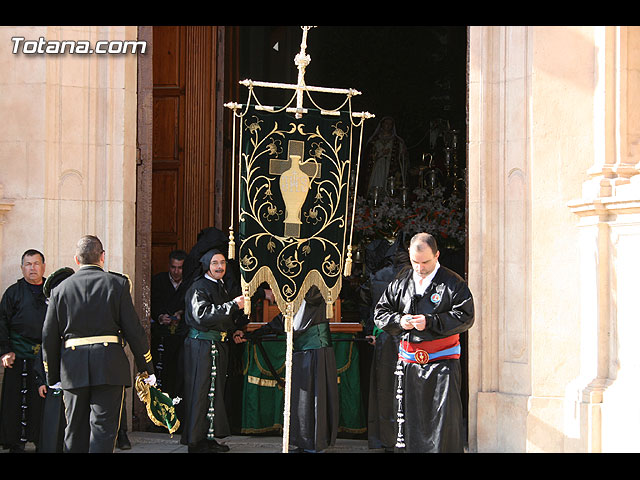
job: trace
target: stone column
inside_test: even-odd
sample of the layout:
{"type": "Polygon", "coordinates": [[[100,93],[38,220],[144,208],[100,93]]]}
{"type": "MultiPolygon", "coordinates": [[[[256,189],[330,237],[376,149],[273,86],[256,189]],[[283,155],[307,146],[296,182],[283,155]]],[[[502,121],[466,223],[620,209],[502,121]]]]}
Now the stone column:
{"type": "Polygon", "coordinates": [[[469,284],[476,300],[476,323],[469,333],[470,449],[482,452],[564,452],[564,399],[566,386],[578,373],[580,346],[576,333],[579,324],[578,235],[575,218],[567,208],[568,202],[582,191],[581,175],[592,162],[593,70],[595,51],[592,27],[569,27],[479,26],[469,28],[469,284]]]}
{"type": "Polygon", "coordinates": [[[2,253],[4,252],[3,247],[3,226],[6,222],[6,216],[11,210],[15,204],[15,200],[11,199],[4,198],[4,186],[0,183],[0,271],[4,270],[3,269],[4,259],[2,253]]]}
{"type": "Polygon", "coordinates": [[[637,355],[637,339],[640,334],[637,305],[637,275],[640,270],[640,179],[638,175],[638,144],[640,140],[640,50],[640,27],[607,26],[595,28],[596,45],[598,50],[594,118],[594,163],[584,174],[585,180],[581,199],[570,202],[569,207],[579,218],[580,239],[582,312],[579,332],[583,349],[580,358],[580,374],[567,388],[566,426],[569,433],[566,444],[572,451],[591,452],[637,452],[640,448],[640,441],[631,426],[640,423],[640,409],[636,406],[640,393],[637,378],[640,362],[637,355]]]}

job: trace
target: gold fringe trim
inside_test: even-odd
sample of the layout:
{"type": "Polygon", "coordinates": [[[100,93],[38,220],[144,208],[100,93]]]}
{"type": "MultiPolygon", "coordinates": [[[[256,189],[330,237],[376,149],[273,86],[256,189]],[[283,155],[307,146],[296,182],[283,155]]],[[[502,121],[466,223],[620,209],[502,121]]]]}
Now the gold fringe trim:
{"type": "Polygon", "coordinates": [[[348,245],[347,250],[347,258],[345,262],[344,269],[344,276],[348,277],[351,275],[352,263],[352,245],[348,245]]]}
{"type": "Polygon", "coordinates": [[[345,372],[351,367],[353,355],[353,350],[355,342],[350,342],[349,351],[348,355],[347,356],[347,361],[345,365],[341,367],[338,367],[337,370],[338,375],[339,375],[345,372]]]}
{"type": "MultiPolygon", "coordinates": [[[[258,349],[256,345],[253,345],[253,359],[257,367],[261,374],[268,376],[273,378],[273,376],[268,368],[262,365],[258,353],[258,349]]],[[[275,368],[276,372],[281,375],[285,368],[285,361],[279,368],[275,368]]],[[[248,372],[248,365],[245,373],[246,375],[248,372]]]]}
{"type": "Polygon", "coordinates": [[[274,424],[273,426],[261,428],[242,428],[241,431],[242,434],[261,434],[270,432],[275,431],[282,433],[283,426],[280,424],[274,424]]]}
{"type": "Polygon", "coordinates": [[[312,286],[316,286],[327,303],[327,318],[333,318],[334,311],[333,307],[334,299],[338,298],[342,287],[342,275],[339,276],[336,284],[333,288],[327,286],[321,273],[314,269],[308,273],[292,301],[287,301],[281,293],[280,288],[272,271],[269,266],[262,266],[255,274],[252,279],[248,282],[241,278],[241,285],[245,301],[245,314],[250,316],[251,310],[251,304],[250,299],[260,285],[266,282],[272,291],[274,296],[275,302],[285,317],[289,308],[292,316],[298,311],[306,294],[312,286]]]}

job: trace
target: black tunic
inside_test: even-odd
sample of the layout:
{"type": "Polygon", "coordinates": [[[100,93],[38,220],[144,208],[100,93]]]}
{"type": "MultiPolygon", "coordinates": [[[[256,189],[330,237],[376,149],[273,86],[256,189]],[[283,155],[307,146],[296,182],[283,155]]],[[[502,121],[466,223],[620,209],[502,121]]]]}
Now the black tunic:
{"type": "MultiPolygon", "coordinates": [[[[368,406],[368,442],[370,448],[393,448],[396,441],[396,412],[394,408],[395,386],[395,378],[394,374],[398,356],[399,337],[377,329],[373,329],[377,333],[375,343],[371,367],[368,406]]],[[[370,280],[370,295],[371,313],[365,325],[373,324],[373,313],[376,305],[385,289],[398,273],[399,268],[394,263],[379,270],[370,280]]]]}
{"type": "MultiPolygon", "coordinates": [[[[312,287],[305,297],[305,303],[293,320],[293,347],[291,381],[291,402],[289,444],[303,450],[319,452],[335,444],[339,423],[339,398],[335,355],[331,341],[325,301],[316,287],[312,287]]],[[[280,313],[268,325],[275,331],[284,332],[283,318],[280,313]]]]}
{"type": "Polygon", "coordinates": [[[0,356],[13,351],[16,357],[13,367],[4,369],[3,389],[0,410],[0,443],[6,447],[29,441],[38,443],[43,402],[37,391],[39,385],[34,367],[39,363],[39,354],[42,337],[42,327],[47,307],[46,298],[42,292],[42,285],[35,287],[22,278],[6,290],[0,302],[0,356]],[[23,420],[26,424],[22,425],[23,420]]]}
{"type": "Polygon", "coordinates": [[[208,394],[211,386],[212,370],[212,341],[217,351],[214,393],[214,425],[213,432],[216,438],[230,435],[230,428],[224,398],[229,357],[229,340],[233,331],[237,327],[234,318],[238,318],[242,313],[232,296],[214,280],[203,276],[196,279],[187,292],[186,297],[185,321],[190,330],[184,341],[184,402],[183,443],[195,446],[206,440],[209,432],[209,422],[207,415],[210,405],[208,394]],[[194,331],[201,332],[206,336],[210,331],[226,335],[224,340],[210,340],[206,338],[192,338],[194,331]]]}
{"type": "Polygon", "coordinates": [[[184,338],[188,329],[184,321],[185,297],[187,286],[183,281],[176,290],[171,282],[168,271],[153,275],[151,282],[151,350],[159,389],[173,397],[182,396],[182,371],[184,338]],[[177,312],[181,312],[182,319],[174,325],[159,324],[158,317],[163,314],[173,315],[177,312]]]}
{"type": "Polygon", "coordinates": [[[375,327],[374,320],[374,313],[375,307],[386,288],[402,270],[410,265],[408,253],[404,247],[405,235],[399,234],[394,243],[384,253],[384,258],[378,259],[383,247],[373,242],[367,249],[367,257],[370,274],[369,279],[362,287],[363,299],[368,308],[365,313],[365,334],[376,336],[371,365],[368,404],[368,442],[369,448],[378,448],[393,449],[396,442],[396,421],[397,413],[394,407],[394,398],[396,394],[394,373],[398,357],[399,336],[389,334],[375,327]]]}
{"type": "MultiPolygon", "coordinates": [[[[400,362],[403,376],[396,376],[402,381],[404,421],[403,428],[405,447],[397,449],[406,452],[462,452],[464,447],[463,428],[463,413],[460,395],[461,370],[459,359],[437,359],[426,364],[400,362]]],[[[423,296],[416,296],[411,269],[392,282],[384,292],[375,309],[375,322],[378,327],[392,335],[399,335],[411,342],[417,342],[444,339],[468,330],[474,322],[473,298],[464,280],[454,272],[441,265],[423,296]],[[422,332],[414,329],[405,332],[400,325],[400,318],[404,313],[425,314],[427,321],[426,327],[422,332]]]]}

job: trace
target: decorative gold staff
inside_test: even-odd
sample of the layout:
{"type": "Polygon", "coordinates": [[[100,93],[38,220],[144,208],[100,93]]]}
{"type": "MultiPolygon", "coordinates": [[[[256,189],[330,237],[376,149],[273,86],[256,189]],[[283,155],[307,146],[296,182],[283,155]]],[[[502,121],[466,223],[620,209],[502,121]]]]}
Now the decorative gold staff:
{"type": "MultiPolygon", "coordinates": [[[[224,104],[233,111],[232,184],[235,180],[235,168],[240,168],[240,160],[237,166],[233,164],[236,155],[235,151],[236,135],[235,117],[242,118],[248,109],[253,97],[256,103],[255,109],[268,111],[274,113],[285,110],[290,113],[295,113],[295,117],[299,119],[307,112],[303,104],[304,93],[315,92],[347,95],[344,103],[335,109],[326,109],[318,108],[323,115],[339,115],[342,108],[350,101],[352,97],[360,94],[358,90],[307,86],[304,79],[306,68],[310,62],[310,57],[306,52],[308,31],[314,27],[302,26],[303,33],[299,53],[294,57],[298,72],[297,84],[287,84],[244,80],[238,83],[247,87],[249,92],[249,96],[245,112],[241,112],[245,106],[234,102],[224,104]],[[262,105],[255,96],[254,87],[277,88],[287,90],[293,90],[293,95],[289,102],[279,109],[275,107],[262,105]],[[291,106],[295,99],[295,107],[291,106]]],[[[283,301],[277,293],[276,300],[280,299],[279,307],[283,314],[285,331],[287,336],[286,355],[285,363],[286,367],[284,400],[283,453],[288,453],[290,420],[291,384],[293,341],[293,333],[294,303],[290,301],[283,301]]],[[[353,223],[352,219],[347,258],[342,266],[345,275],[349,276],[351,271],[352,253],[353,223]]],[[[233,212],[229,240],[229,258],[235,258],[235,244],[233,232],[233,212]]],[[[245,314],[250,315],[250,294],[248,285],[243,285],[243,293],[245,297],[245,314]]],[[[367,112],[358,113],[350,112],[351,117],[361,119],[359,124],[354,126],[362,126],[364,120],[375,116],[367,112]]],[[[356,185],[353,199],[355,216],[355,200],[357,196],[357,182],[359,171],[359,157],[356,173],[356,185]]],[[[241,202],[239,190],[238,195],[239,221],[241,218],[240,206],[241,202]]],[[[360,142],[359,153],[362,144],[362,127],[360,135],[360,142]]],[[[326,305],[331,306],[332,302],[329,298],[326,305]]],[[[240,134],[240,144],[242,144],[242,128],[240,134]]],[[[232,191],[232,203],[235,195],[232,191]]],[[[349,168],[349,177],[352,172],[349,168]]]]}

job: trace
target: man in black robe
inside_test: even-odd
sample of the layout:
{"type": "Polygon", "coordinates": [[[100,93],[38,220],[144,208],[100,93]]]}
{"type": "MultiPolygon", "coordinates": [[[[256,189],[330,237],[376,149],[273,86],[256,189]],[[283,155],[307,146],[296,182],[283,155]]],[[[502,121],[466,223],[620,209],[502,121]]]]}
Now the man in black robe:
{"type": "Polygon", "coordinates": [[[375,309],[375,322],[377,327],[393,335],[401,335],[398,364],[396,372],[398,421],[396,451],[403,452],[464,452],[463,413],[460,391],[461,387],[460,346],[459,334],[469,329],[474,321],[473,297],[466,283],[460,276],[438,263],[439,253],[435,239],[430,234],[420,233],[411,238],[409,250],[410,259],[413,270],[401,275],[390,284],[381,297],[375,309]]]}
{"type": "Polygon", "coordinates": [[[155,377],[147,335],[139,320],[130,293],[131,285],[127,276],[104,271],[105,253],[101,242],[96,236],[86,235],[77,242],[75,259],[80,269],[52,291],[42,331],[43,361],[49,388],[62,388],[66,415],[64,451],[74,453],[113,453],[122,413],[125,387],[132,384],[130,365],[124,347],[126,341],[129,346],[139,370],[148,373],[147,383],[155,384],[155,377]]]}
{"type": "Polygon", "coordinates": [[[396,441],[396,412],[394,408],[395,386],[395,377],[394,373],[398,357],[399,336],[389,334],[376,327],[373,320],[375,307],[385,289],[403,269],[410,268],[408,253],[403,242],[403,236],[399,235],[394,244],[389,247],[382,261],[379,269],[370,274],[368,281],[362,286],[362,293],[365,303],[368,307],[364,328],[367,337],[374,347],[371,366],[368,403],[368,442],[369,448],[376,449],[382,448],[389,452],[393,451],[396,441]]]}
{"type": "MultiPolygon", "coordinates": [[[[229,356],[229,341],[232,334],[237,331],[243,319],[244,297],[240,295],[230,295],[222,281],[226,271],[226,258],[220,250],[213,249],[201,256],[201,264],[205,273],[194,280],[187,292],[185,299],[185,320],[188,330],[184,343],[184,392],[185,412],[182,435],[190,453],[211,453],[229,451],[228,445],[218,443],[215,438],[223,438],[231,433],[224,399],[229,356]]],[[[241,342],[242,334],[233,335],[235,342],[241,342]]]]}
{"type": "Polygon", "coordinates": [[[42,329],[47,307],[46,298],[43,292],[45,261],[42,252],[30,249],[23,254],[21,261],[22,278],[6,290],[0,302],[0,357],[4,370],[4,374],[0,412],[0,445],[12,452],[23,452],[27,441],[38,444],[43,400],[38,392],[38,384],[34,366],[38,364],[42,338],[42,329]]]}
{"type": "MultiPolygon", "coordinates": [[[[318,288],[313,285],[307,293],[301,306],[293,320],[293,347],[291,381],[291,399],[289,443],[294,447],[293,452],[320,452],[335,444],[339,423],[339,399],[336,362],[330,334],[329,321],[326,315],[326,304],[318,288]]],[[[268,324],[254,332],[254,336],[265,335],[271,333],[284,333],[284,319],[280,313],[268,324]]]]}
{"type": "MultiPolygon", "coordinates": [[[[158,273],[151,278],[151,349],[157,381],[157,387],[172,398],[182,397],[183,381],[183,347],[187,329],[184,319],[185,297],[188,285],[183,280],[183,267],[187,254],[181,250],[174,250],[169,255],[168,271],[158,273]]],[[[182,401],[176,407],[177,417],[182,418],[182,401]]]]}

